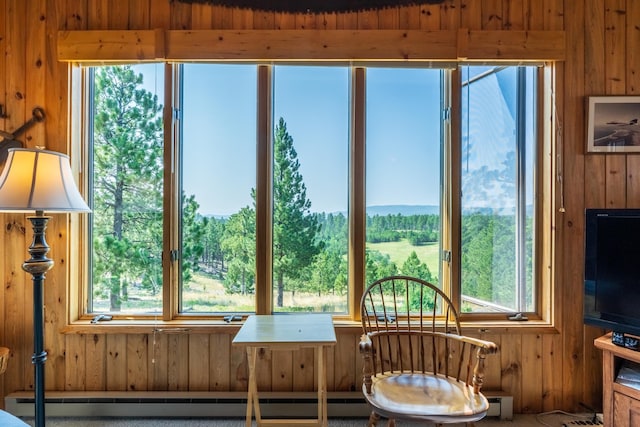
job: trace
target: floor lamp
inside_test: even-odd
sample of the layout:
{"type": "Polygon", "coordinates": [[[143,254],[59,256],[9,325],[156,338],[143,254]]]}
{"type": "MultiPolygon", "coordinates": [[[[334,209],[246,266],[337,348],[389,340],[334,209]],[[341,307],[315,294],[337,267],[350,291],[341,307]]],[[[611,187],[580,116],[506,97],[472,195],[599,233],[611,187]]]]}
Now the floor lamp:
{"type": "Polygon", "coordinates": [[[49,250],[45,237],[45,231],[49,217],[44,215],[45,211],[50,213],[69,212],[88,212],[89,208],[81,196],[75,184],[71,170],[68,156],[60,153],[38,149],[9,148],[7,160],[0,178],[0,212],[35,212],[35,216],[28,216],[33,228],[33,239],[28,251],[31,257],[23,263],[22,268],[33,276],[33,325],[34,353],[31,360],[34,366],[35,410],[35,427],[45,427],[44,366],[47,356],[44,346],[44,315],[43,284],[46,272],[53,267],[54,261],[46,257],[49,250]]]}

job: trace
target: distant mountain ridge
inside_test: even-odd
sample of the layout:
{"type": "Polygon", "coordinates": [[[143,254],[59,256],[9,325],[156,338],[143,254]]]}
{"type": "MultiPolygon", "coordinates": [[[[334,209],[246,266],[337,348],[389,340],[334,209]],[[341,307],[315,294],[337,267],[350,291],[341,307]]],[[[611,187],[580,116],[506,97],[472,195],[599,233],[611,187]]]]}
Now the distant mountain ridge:
{"type": "Polygon", "coordinates": [[[399,214],[403,216],[418,215],[430,215],[432,214],[439,215],[440,211],[440,207],[435,205],[379,205],[375,206],[367,206],[367,214],[370,216],[380,215],[378,216],[395,215],[399,214]]]}

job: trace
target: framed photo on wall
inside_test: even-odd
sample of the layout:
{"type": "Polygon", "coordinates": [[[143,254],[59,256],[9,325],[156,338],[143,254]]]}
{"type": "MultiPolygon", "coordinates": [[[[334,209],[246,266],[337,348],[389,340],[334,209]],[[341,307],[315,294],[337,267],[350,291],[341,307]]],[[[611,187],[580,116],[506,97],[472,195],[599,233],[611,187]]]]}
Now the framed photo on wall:
{"type": "Polygon", "coordinates": [[[623,153],[640,152],[640,96],[589,96],[588,101],[587,142],[587,152],[594,153],[623,153]]]}

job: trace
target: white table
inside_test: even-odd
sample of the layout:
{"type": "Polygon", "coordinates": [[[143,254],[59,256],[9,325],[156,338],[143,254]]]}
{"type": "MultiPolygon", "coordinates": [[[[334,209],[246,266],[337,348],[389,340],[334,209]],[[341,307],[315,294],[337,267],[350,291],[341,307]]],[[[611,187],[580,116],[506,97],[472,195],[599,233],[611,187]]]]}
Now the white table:
{"type": "Polygon", "coordinates": [[[315,426],[328,426],[327,413],[326,364],[325,347],[335,345],[336,338],[331,315],[325,314],[282,314],[280,315],[255,315],[249,316],[233,340],[233,345],[246,346],[249,370],[246,426],[250,427],[252,422],[252,411],[254,411],[257,427],[278,425],[315,426]],[[313,348],[318,380],[318,410],[317,419],[261,419],[255,369],[258,348],[268,348],[272,350],[297,350],[303,348],[313,348]]]}

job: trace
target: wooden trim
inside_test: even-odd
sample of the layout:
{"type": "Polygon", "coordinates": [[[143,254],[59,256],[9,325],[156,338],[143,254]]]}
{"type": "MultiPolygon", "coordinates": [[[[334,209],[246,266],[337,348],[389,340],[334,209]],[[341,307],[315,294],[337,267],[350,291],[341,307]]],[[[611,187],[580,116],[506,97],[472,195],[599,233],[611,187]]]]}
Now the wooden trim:
{"type": "Polygon", "coordinates": [[[181,142],[180,124],[173,117],[173,108],[182,109],[182,88],[179,83],[181,70],[177,70],[169,65],[165,65],[163,121],[164,125],[164,176],[163,233],[169,238],[163,239],[162,253],[163,265],[169,265],[169,268],[163,268],[163,283],[177,284],[174,286],[162,286],[163,320],[167,321],[173,319],[179,312],[179,292],[177,283],[181,283],[181,261],[172,257],[172,250],[181,251],[180,244],[180,235],[181,199],[179,189],[179,173],[181,166],[178,161],[181,142]]]}
{"type": "Polygon", "coordinates": [[[87,62],[159,61],[211,61],[215,60],[236,61],[302,61],[306,60],[349,61],[533,61],[565,59],[565,31],[488,31],[461,29],[457,31],[449,30],[426,31],[420,30],[165,30],[112,30],[58,31],[58,61],[87,62]]]}
{"type": "Polygon", "coordinates": [[[256,294],[256,314],[271,314],[273,291],[273,280],[271,259],[272,255],[272,177],[272,161],[273,153],[272,140],[271,71],[270,66],[258,66],[257,74],[258,88],[256,154],[256,236],[265,237],[256,239],[256,294]]]}
{"type": "Polygon", "coordinates": [[[164,32],[159,29],[154,30],[131,30],[123,31],[101,30],[79,31],[59,31],[57,47],[58,60],[62,61],[93,62],[149,61],[163,60],[164,56],[164,32]]]}
{"type": "Polygon", "coordinates": [[[351,130],[349,208],[349,240],[348,275],[350,284],[348,307],[352,319],[360,321],[360,300],[366,285],[365,237],[366,233],[366,168],[365,164],[366,104],[366,87],[365,76],[367,71],[363,68],[358,67],[353,69],[351,77],[352,117],[352,124],[356,124],[351,130]]]}
{"type": "Polygon", "coordinates": [[[475,31],[461,28],[458,32],[457,45],[457,60],[478,60],[482,61],[491,60],[502,60],[541,61],[546,60],[565,61],[565,31],[475,31]]]}
{"type": "Polygon", "coordinates": [[[225,30],[167,31],[167,60],[351,60],[451,60],[456,58],[456,33],[452,31],[357,30],[225,30]]]}

